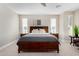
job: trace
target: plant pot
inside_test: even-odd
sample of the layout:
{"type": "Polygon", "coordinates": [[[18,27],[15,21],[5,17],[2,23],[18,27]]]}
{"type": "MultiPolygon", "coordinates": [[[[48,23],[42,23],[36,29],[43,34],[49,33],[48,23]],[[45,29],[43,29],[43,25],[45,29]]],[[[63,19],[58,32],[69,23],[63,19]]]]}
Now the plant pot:
{"type": "Polygon", "coordinates": [[[78,34],[75,34],[76,37],[78,37],[78,34]]]}

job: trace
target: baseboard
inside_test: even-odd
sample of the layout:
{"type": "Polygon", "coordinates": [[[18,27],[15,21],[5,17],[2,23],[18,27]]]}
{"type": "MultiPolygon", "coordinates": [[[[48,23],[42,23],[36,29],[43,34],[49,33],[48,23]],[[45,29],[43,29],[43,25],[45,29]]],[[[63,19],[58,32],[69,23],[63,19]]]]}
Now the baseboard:
{"type": "Polygon", "coordinates": [[[2,46],[1,48],[0,46],[0,50],[1,50],[9,46],[15,42],[16,40],[13,41],[7,44],[2,46]]]}

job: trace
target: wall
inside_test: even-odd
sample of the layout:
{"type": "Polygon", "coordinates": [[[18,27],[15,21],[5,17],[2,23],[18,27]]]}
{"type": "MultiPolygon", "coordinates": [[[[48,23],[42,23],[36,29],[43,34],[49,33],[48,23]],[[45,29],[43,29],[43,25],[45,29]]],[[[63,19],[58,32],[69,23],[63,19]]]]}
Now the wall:
{"type": "Polygon", "coordinates": [[[59,31],[59,27],[58,24],[59,26],[58,20],[59,22],[59,16],[57,14],[56,16],[52,15],[20,15],[20,32],[22,32],[22,28],[21,30],[22,26],[22,18],[27,18],[28,20],[28,31],[30,26],[35,26],[36,24],[36,22],[34,22],[38,19],[41,19],[41,26],[48,26],[49,28],[49,33],[50,31],[50,19],[54,17],[56,17],[57,21],[57,31],[56,29],[57,33],[59,31]]]}
{"type": "Polygon", "coordinates": [[[0,47],[6,44],[7,44],[12,41],[17,39],[19,31],[19,25],[18,27],[19,24],[18,15],[10,9],[7,7],[3,5],[0,5],[0,47]]]}
{"type": "Polygon", "coordinates": [[[64,24],[63,26],[64,22],[64,14],[61,14],[59,18],[60,19],[59,24],[59,37],[62,38],[64,37],[64,24]]]}
{"type": "Polygon", "coordinates": [[[74,24],[79,26],[79,10],[75,10],[77,11],[74,11],[74,24]]]}

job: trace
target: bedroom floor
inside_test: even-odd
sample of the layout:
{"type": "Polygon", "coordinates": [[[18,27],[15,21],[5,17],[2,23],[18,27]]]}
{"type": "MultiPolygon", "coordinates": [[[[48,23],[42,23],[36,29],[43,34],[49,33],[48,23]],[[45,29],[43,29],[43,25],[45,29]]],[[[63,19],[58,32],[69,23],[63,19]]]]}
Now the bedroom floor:
{"type": "Polygon", "coordinates": [[[15,41],[13,44],[2,50],[0,50],[0,56],[78,56],[79,54],[79,52],[78,47],[77,47],[70,45],[70,40],[61,40],[60,43],[61,43],[60,48],[60,52],[58,53],[55,52],[57,51],[49,52],[34,52],[36,53],[32,52],[21,52],[19,55],[17,52],[17,46],[15,41]]]}

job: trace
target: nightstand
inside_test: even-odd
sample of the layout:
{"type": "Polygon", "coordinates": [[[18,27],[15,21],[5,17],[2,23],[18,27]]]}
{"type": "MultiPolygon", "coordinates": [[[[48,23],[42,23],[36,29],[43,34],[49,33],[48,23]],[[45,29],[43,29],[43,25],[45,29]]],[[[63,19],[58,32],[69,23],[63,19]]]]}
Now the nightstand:
{"type": "Polygon", "coordinates": [[[55,36],[59,39],[59,34],[57,33],[49,33],[55,36]]]}
{"type": "Polygon", "coordinates": [[[76,44],[78,41],[79,43],[79,35],[78,37],[74,36],[70,36],[71,40],[70,44],[72,44],[73,42],[73,47],[75,43],[76,44]]]}

